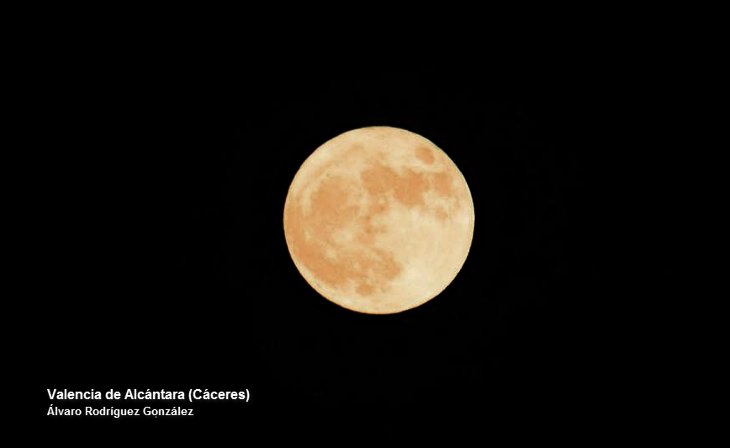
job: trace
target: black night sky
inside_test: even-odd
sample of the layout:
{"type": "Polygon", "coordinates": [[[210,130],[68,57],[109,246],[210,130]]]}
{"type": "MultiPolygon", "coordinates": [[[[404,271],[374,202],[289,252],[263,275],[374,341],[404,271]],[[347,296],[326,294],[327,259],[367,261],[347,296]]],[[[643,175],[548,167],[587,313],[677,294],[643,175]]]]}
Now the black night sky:
{"type": "Polygon", "coordinates": [[[184,62],[155,61],[126,66],[97,66],[97,72],[50,87],[45,114],[53,125],[48,130],[63,151],[54,156],[60,181],[48,194],[46,263],[53,292],[48,305],[37,310],[42,356],[54,368],[44,369],[42,387],[76,390],[167,389],[250,390],[250,403],[196,403],[199,420],[233,418],[275,408],[461,406],[470,403],[592,403],[610,394],[611,340],[622,336],[604,332],[616,306],[610,292],[621,268],[612,252],[618,239],[611,231],[614,220],[606,212],[612,189],[605,181],[621,182],[608,171],[610,131],[627,124],[606,105],[617,91],[575,70],[561,70],[561,61],[547,60],[511,72],[473,68],[438,70],[438,64],[413,70],[308,70],[304,73],[246,69],[238,65],[186,66],[184,62]],[[395,316],[369,316],[347,311],[320,297],[300,276],[288,254],[281,222],[287,189],[301,163],[321,144],[346,130],[373,125],[399,126],[425,136],[446,152],[463,172],[474,198],[476,221],[473,245],[464,268],[445,292],[424,306],[395,316]]]}

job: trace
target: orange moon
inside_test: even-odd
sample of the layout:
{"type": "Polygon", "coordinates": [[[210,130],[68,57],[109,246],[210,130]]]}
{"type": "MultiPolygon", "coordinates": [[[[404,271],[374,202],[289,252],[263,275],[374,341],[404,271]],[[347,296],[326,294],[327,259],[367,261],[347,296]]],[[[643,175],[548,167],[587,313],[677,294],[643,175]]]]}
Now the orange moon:
{"type": "Polygon", "coordinates": [[[314,289],[328,300],[354,311],[371,314],[387,314],[400,312],[419,306],[441,293],[454,279],[466,260],[472,241],[475,218],[472,197],[463,175],[447,155],[428,139],[411,132],[393,127],[367,127],[346,132],[326,142],[312,153],[301,166],[290,186],[284,209],[284,232],[290,254],[299,272],[314,289]]]}

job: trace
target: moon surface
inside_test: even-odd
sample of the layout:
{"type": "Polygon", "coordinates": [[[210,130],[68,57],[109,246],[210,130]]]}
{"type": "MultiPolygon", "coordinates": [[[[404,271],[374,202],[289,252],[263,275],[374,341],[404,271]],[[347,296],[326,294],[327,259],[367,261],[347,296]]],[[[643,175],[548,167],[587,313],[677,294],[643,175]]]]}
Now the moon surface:
{"type": "Polygon", "coordinates": [[[290,255],[301,275],[321,295],[340,306],[359,312],[371,314],[397,313],[419,306],[441,293],[454,279],[466,260],[472,241],[475,218],[472,198],[464,176],[444,152],[424,137],[402,129],[390,127],[367,127],[346,132],[326,142],[309,156],[296,174],[288,192],[284,209],[284,232],[290,255]]]}

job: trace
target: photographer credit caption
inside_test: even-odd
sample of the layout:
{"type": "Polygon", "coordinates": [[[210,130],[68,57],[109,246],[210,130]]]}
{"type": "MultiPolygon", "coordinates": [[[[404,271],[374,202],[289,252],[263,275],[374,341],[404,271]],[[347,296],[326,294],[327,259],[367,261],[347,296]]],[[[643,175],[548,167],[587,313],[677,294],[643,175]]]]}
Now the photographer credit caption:
{"type": "MultiPolygon", "coordinates": [[[[92,389],[88,391],[74,391],[51,389],[47,389],[49,400],[80,400],[84,401],[95,400],[146,400],[187,401],[193,404],[197,401],[234,400],[248,402],[251,396],[247,388],[242,391],[211,391],[207,389],[190,389],[186,392],[182,391],[148,390],[127,389],[125,393],[111,389],[103,393],[92,389]]],[[[148,417],[155,418],[169,416],[187,416],[192,417],[196,415],[193,407],[176,406],[172,407],[159,407],[151,406],[137,407],[93,406],[71,407],[60,407],[53,402],[48,406],[47,417],[111,417],[115,418],[126,417],[148,417]]]]}

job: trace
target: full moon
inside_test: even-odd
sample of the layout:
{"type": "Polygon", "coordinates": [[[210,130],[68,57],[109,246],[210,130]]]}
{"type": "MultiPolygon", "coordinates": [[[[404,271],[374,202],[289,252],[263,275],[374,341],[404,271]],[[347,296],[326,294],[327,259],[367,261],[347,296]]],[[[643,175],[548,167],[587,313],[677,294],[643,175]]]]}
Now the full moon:
{"type": "Polygon", "coordinates": [[[284,209],[284,233],[291,257],[302,276],[316,291],[327,299],[347,309],[368,314],[387,314],[400,312],[419,306],[441,293],[454,279],[466,260],[472,241],[475,218],[472,197],[464,177],[449,157],[433,143],[420,135],[399,128],[385,127],[367,127],[346,132],[326,142],[312,153],[301,166],[290,185],[284,209]]]}

